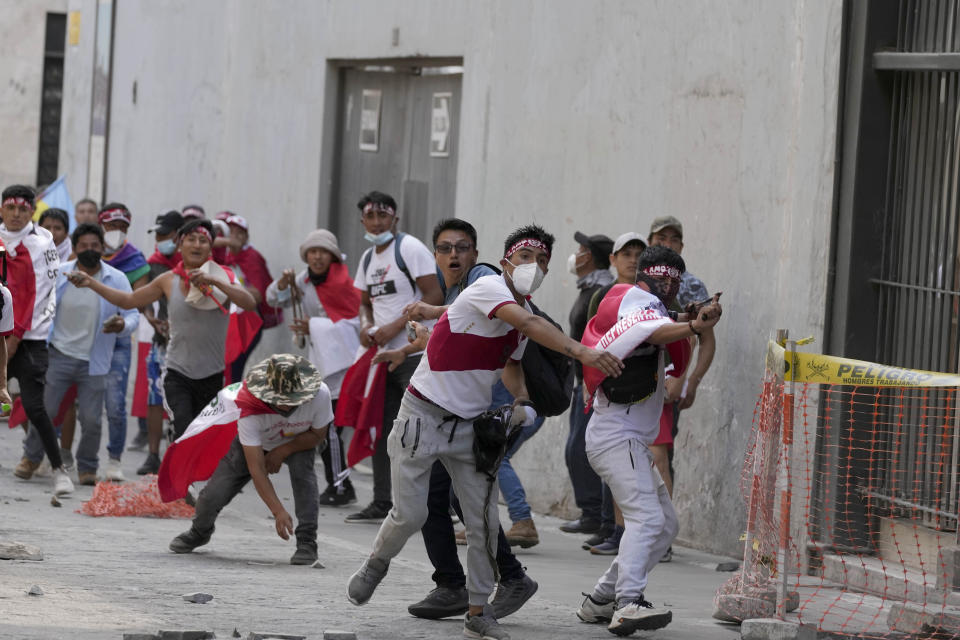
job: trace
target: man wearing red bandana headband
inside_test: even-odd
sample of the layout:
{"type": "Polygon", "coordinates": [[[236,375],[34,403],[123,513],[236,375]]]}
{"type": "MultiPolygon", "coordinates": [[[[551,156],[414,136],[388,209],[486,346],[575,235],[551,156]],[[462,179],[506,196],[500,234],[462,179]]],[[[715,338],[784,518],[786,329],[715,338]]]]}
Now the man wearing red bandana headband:
{"type": "Polygon", "coordinates": [[[666,486],[654,464],[650,448],[658,434],[664,395],[665,353],[669,349],[674,367],[682,371],[689,355],[688,340],[717,324],[722,311],[716,299],[684,322],[675,322],[667,307],[674,299],[685,264],[673,250],[658,246],[646,248],[639,258],[636,286],[618,285],[609,292],[585,330],[583,342],[624,359],[624,374],[615,381],[585,365],[584,381],[593,399],[594,412],[587,426],[586,451],[591,465],[609,488],[622,513],[625,527],[616,559],[583,602],[577,614],[584,622],[609,622],[608,630],[623,637],[637,630],[653,630],[668,625],[673,612],[655,606],[645,598],[648,573],[660,561],[680,528],[666,486]]]}

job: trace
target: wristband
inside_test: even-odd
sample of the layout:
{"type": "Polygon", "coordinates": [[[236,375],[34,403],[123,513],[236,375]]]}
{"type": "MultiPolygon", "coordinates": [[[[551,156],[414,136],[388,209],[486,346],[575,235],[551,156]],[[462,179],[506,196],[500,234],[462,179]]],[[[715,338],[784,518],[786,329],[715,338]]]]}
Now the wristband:
{"type": "Polygon", "coordinates": [[[692,322],[694,321],[690,320],[689,319],[688,324],[688,325],[690,329],[693,333],[695,335],[699,338],[702,335],[701,332],[696,330],[692,322]]]}

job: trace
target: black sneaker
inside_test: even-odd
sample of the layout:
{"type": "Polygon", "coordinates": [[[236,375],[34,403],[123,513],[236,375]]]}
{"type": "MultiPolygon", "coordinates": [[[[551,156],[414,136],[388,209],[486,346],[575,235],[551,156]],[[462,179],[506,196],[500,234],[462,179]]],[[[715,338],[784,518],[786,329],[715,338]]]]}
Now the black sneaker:
{"type": "Polygon", "coordinates": [[[598,532],[601,528],[601,523],[597,520],[583,518],[579,518],[575,520],[567,522],[559,526],[560,530],[568,533],[585,534],[592,534],[598,532]]]}
{"type": "Polygon", "coordinates": [[[378,524],[383,522],[392,507],[392,503],[388,502],[375,502],[370,503],[368,506],[359,512],[348,515],[345,519],[345,523],[363,523],[378,524]]]}
{"type": "Polygon", "coordinates": [[[298,544],[297,549],[290,559],[290,565],[310,565],[317,561],[318,557],[316,545],[298,544]]]}
{"type": "Polygon", "coordinates": [[[136,471],[137,475],[157,474],[161,465],[161,461],[159,455],[155,453],[149,453],[143,464],[136,471]]]}
{"type": "Polygon", "coordinates": [[[604,542],[609,536],[613,534],[614,530],[611,528],[604,527],[589,537],[580,547],[584,550],[589,551],[591,547],[594,547],[604,542]]]}
{"type": "Polygon", "coordinates": [[[352,486],[345,486],[343,492],[337,493],[336,487],[328,486],[326,490],[319,496],[319,505],[324,506],[338,507],[354,503],[357,501],[355,490],[352,486]]]}
{"type": "Polygon", "coordinates": [[[131,443],[127,448],[133,451],[140,451],[146,448],[148,444],[148,436],[146,432],[142,431],[138,431],[135,437],[131,443]]]}
{"type": "Polygon", "coordinates": [[[491,605],[496,619],[500,620],[516,612],[535,594],[539,584],[527,575],[524,575],[520,578],[500,582],[497,589],[491,605]]]}
{"type": "Polygon", "coordinates": [[[465,587],[456,588],[439,586],[433,590],[422,600],[408,607],[408,612],[415,617],[430,619],[440,619],[448,617],[464,615],[469,610],[468,594],[465,587]]]}
{"type": "Polygon", "coordinates": [[[672,620],[672,614],[670,610],[656,607],[642,596],[632,600],[618,601],[612,619],[607,628],[612,633],[619,636],[627,636],[638,630],[643,630],[647,631],[659,629],[668,625],[672,620]]]}
{"type": "Polygon", "coordinates": [[[199,534],[192,526],[189,530],[174,538],[169,545],[170,550],[178,554],[189,553],[197,547],[207,544],[212,536],[213,530],[206,535],[199,534]]]}

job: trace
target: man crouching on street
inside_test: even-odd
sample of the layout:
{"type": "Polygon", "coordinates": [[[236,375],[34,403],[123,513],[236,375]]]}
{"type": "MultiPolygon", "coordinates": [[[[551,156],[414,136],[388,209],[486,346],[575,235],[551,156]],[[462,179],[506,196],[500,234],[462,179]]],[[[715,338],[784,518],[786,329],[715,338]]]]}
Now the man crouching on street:
{"type": "MultiPolygon", "coordinates": [[[[412,377],[387,442],[393,477],[393,506],[378,533],[372,554],[348,582],[347,595],[352,604],[365,605],[387,572],[390,560],[400,552],[407,539],[422,528],[428,513],[427,501],[432,464],[439,459],[449,473],[462,507],[467,533],[467,584],[469,608],[464,625],[465,637],[500,640],[509,639],[509,634],[498,625],[488,601],[497,580],[494,556],[499,525],[497,505],[496,462],[480,470],[475,452],[475,422],[490,405],[493,385],[499,377],[515,399],[512,412],[502,414],[511,426],[533,423],[537,416],[529,402],[520,361],[527,338],[575,358],[612,376],[618,375],[623,363],[614,355],[585,347],[569,338],[544,319],[532,314],[526,300],[541,283],[546,274],[554,237],[536,225],[518,229],[506,239],[502,261],[503,275],[482,277],[466,288],[440,317],[428,341],[425,355],[412,377]]],[[[488,458],[487,450],[480,451],[484,459],[488,458]]]]}
{"type": "MultiPolygon", "coordinates": [[[[277,534],[286,541],[294,533],[298,547],[289,562],[295,565],[313,564],[317,559],[317,539],[319,494],[314,466],[315,447],[325,439],[333,416],[330,394],[318,371],[304,357],[288,354],[274,355],[251,368],[242,385],[230,385],[198,416],[185,433],[172,447],[187,447],[194,436],[205,427],[219,427],[210,416],[229,412],[216,404],[234,402],[239,410],[236,436],[197,499],[195,517],[189,530],[175,538],[169,546],[175,553],[188,553],[210,540],[218,514],[240,491],[252,479],[258,494],[274,516],[277,534]],[[283,506],[269,478],[269,474],[277,473],[284,462],[288,466],[293,491],[297,525],[295,530],[290,515],[283,506]]],[[[168,450],[167,459],[177,455],[168,450]]],[[[161,478],[166,471],[161,467],[161,478]]]]}

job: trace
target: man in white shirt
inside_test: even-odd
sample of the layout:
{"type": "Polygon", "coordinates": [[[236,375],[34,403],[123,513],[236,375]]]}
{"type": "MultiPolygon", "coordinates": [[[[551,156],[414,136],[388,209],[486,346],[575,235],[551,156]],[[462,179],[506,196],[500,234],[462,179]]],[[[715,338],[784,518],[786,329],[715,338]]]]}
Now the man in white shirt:
{"type": "MultiPolygon", "coordinates": [[[[397,231],[398,215],[396,203],[391,196],[374,190],[358,201],[366,239],[374,245],[361,256],[353,285],[362,292],[360,315],[362,322],[360,337],[364,348],[375,344],[383,349],[398,350],[408,344],[404,327],[406,322],[405,307],[418,300],[433,305],[443,304],[443,298],[437,276],[434,255],[418,238],[397,231]]],[[[408,383],[420,360],[421,353],[407,355],[404,362],[387,374],[383,408],[382,435],[376,444],[372,458],[373,476],[373,500],[366,508],[346,517],[348,523],[381,523],[391,507],[391,486],[390,461],[387,451],[387,439],[408,383]]]]}
{"type": "Polygon", "coordinates": [[[491,404],[493,384],[500,378],[516,400],[512,410],[502,416],[513,425],[531,424],[537,417],[528,399],[520,360],[527,336],[549,348],[565,353],[610,375],[617,375],[623,365],[617,357],[582,346],[530,311],[525,299],[538,287],[546,273],[554,237],[535,225],[516,230],[505,242],[502,276],[486,276],[467,287],[437,321],[422,358],[406,391],[387,443],[393,467],[393,506],[380,529],[371,555],[349,581],[347,595],[352,604],[365,605],[386,573],[391,559],[399,553],[408,538],[421,529],[427,517],[429,481],[433,464],[438,459],[448,470],[462,507],[467,533],[468,598],[469,608],[464,625],[464,636],[475,638],[509,639],[509,634],[498,625],[488,601],[497,579],[494,553],[499,525],[497,506],[496,465],[479,471],[475,448],[475,422],[491,404]]]}
{"type": "Polygon", "coordinates": [[[250,369],[235,401],[242,411],[237,423],[237,435],[196,501],[196,514],[190,529],[170,542],[170,549],[177,553],[188,553],[210,540],[218,514],[252,478],[256,491],[274,516],[277,534],[286,541],[293,533],[298,546],[289,563],[296,565],[312,564],[317,560],[318,488],[314,465],[316,445],[325,439],[333,417],[330,394],[319,373],[304,357],[288,354],[279,354],[270,357],[250,369]],[[295,529],[291,517],[278,497],[268,475],[278,472],[282,464],[288,465],[293,491],[297,525],[295,529]]]}
{"type": "MultiPolygon", "coordinates": [[[[676,296],[685,267],[682,258],[669,248],[650,246],[638,258],[637,284],[617,299],[612,290],[588,325],[583,339],[586,344],[598,339],[596,347],[625,360],[624,375],[613,384],[595,371],[585,368],[584,378],[588,391],[595,394],[593,412],[586,430],[586,451],[590,464],[607,485],[623,514],[625,530],[620,542],[619,554],[576,613],[585,622],[609,622],[608,630],[623,637],[637,630],[653,630],[667,625],[672,619],[672,611],[655,607],[644,597],[649,571],[657,565],[678,532],[679,524],[666,487],[654,464],[650,448],[658,434],[664,395],[664,344],[682,343],[717,324],[722,311],[715,299],[685,322],[673,322],[667,308],[676,296]]],[[[674,361],[681,370],[687,363],[674,361]]]]}

